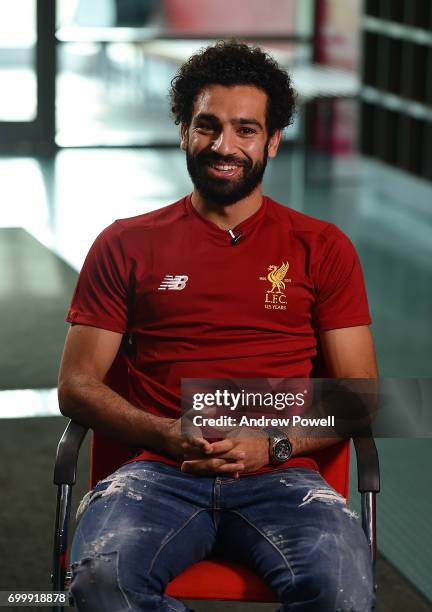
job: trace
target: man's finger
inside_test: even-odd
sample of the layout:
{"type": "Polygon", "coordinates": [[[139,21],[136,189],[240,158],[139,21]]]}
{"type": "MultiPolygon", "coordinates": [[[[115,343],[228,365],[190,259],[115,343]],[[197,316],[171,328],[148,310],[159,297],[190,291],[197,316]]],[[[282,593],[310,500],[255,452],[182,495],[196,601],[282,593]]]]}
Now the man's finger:
{"type": "Polygon", "coordinates": [[[226,462],[231,462],[242,461],[246,456],[246,452],[243,450],[234,450],[236,449],[223,453],[218,453],[216,456],[214,452],[212,452],[212,457],[216,457],[215,458],[224,460],[226,462]]]}
{"type": "Polygon", "coordinates": [[[206,460],[206,456],[207,457],[220,460],[220,465],[223,465],[224,462],[233,462],[240,461],[244,460],[246,456],[246,452],[242,450],[235,450],[229,451],[220,455],[215,456],[214,453],[209,454],[207,453],[203,453],[202,449],[197,449],[193,448],[185,451],[184,456],[184,460],[206,460]]]}
{"type": "Polygon", "coordinates": [[[189,436],[186,439],[188,443],[192,446],[205,451],[206,452],[210,452],[211,450],[211,446],[212,446],[206,439],[194,436],[195,437],[189,436]]]}
{"type": "Polygon", "coordinates": [[[243,462],[235,462],[229,463],[219,460],[211,459],[213,460],[195,460],[185,461],[182,463],[181,470],[183,472],[197,474],[207,474],[211,475],[221,473],[235,473],[243,471],[245,467],[243,462]]]}
{"type": "Polygon", "coordinates": [[[182,470],[184,465],[185,469],[182,471],[199,470],[212,471],[218,469],[226,463],[225,460],[217,458],[205,459],[199,458],[197,459],[187,460],[183,462],[182,466],[182,470]]]}
{"type": "Polygon", "coordinates": [[[225,439],[211,443],[211,454],[216,455],[227,452],[234,448],[235,444],[235,439],[231,438],[225,438],[225,439]]]}

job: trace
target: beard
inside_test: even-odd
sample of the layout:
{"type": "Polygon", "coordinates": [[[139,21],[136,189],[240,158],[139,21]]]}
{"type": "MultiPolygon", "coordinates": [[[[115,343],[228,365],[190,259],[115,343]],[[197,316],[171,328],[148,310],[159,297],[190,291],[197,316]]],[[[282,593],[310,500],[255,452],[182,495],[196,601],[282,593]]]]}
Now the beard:
{"type": "Polygon", "coordinates": [[[186,152],[187,169],[194,186],[204,199],[212,203],[222,206],[228,206],[250,195],[262,181],[267,163],[268,155],[266,142],[262,161],[254,163],[249,159],[239,159],[234,156],[223,156],[204,150],[194,156],[188,148],[186,152]],[[208,166],[215,163],[235,163],[241,167],[241,176],[237,179],[213,177],[208,174],[208,166]]]}

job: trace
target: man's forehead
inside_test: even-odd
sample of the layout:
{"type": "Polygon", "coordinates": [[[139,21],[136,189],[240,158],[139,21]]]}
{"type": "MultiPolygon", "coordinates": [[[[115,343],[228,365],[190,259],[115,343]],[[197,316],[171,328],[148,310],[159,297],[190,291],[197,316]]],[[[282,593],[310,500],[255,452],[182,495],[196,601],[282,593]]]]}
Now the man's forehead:
{"type": "Polygon", "coordinates": [[[266,116],[267,96],[263,90],[251,85],[242,85],[228,86],[213,84],[203,88],[196,97],[193,110],[193,116],[200,114],[210,114],[220,118],[239,117],[252,117],[260,121],[264,121],[266,116]]]}

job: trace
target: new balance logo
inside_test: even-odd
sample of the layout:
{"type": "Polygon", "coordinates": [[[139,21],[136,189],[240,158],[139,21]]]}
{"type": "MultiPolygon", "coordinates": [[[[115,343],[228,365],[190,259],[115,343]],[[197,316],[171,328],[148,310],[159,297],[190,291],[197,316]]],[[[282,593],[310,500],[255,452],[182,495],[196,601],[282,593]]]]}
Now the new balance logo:
{"type": "Polygon", "coordinates": [[[185,275],[178,275],[174,276],[170,275],[165,275],[164,279],[158,289],[159,290],[183,290],[186,286],[189,277],[185,275]]]}

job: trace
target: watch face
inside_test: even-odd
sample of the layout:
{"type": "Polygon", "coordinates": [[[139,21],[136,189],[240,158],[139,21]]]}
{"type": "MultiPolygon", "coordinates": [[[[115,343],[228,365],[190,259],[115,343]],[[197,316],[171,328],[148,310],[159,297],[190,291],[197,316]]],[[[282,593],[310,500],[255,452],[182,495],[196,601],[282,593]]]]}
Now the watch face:
{"type": "Polygon", "coordinates": [[[286,461],[290,457],[292,452],[292,448],[291,444],[288,439],[284,439],[279,441],[274,445],[273,452],[274,458],[278,461],[286,461]]]}

